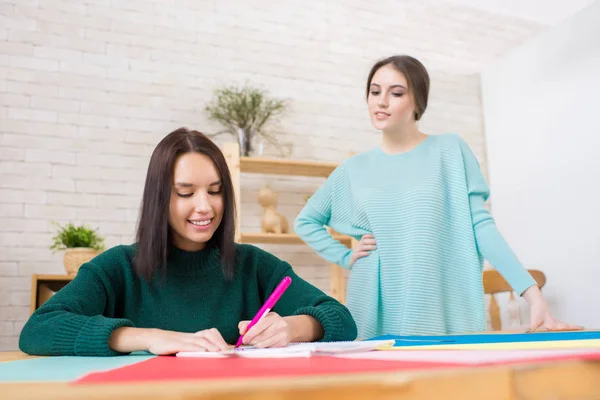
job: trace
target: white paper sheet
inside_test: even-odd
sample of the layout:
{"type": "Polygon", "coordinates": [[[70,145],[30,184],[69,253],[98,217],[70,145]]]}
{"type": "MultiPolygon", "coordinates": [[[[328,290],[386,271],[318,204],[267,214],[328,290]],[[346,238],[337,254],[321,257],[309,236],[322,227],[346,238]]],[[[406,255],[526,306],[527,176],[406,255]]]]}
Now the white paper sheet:
{"type": "Polygon", "coordinates": [[[180,352],[176,354],[179,357],[222,358],[236,356],[248,358],[271,358],[294,357],[309,357],[314,354],[332,355],[333,354],[346,354],[371,351],[377,349],[389,348],[394,345],[394,340],[383,340],[379,341],[359,341],[337,342],[295,343],[282,348],[271,348],[261,349],[248,346],[243,346],[237,349],[233,349],[219,352],[210,352],[206,351],[198,352],[180,352]]]}

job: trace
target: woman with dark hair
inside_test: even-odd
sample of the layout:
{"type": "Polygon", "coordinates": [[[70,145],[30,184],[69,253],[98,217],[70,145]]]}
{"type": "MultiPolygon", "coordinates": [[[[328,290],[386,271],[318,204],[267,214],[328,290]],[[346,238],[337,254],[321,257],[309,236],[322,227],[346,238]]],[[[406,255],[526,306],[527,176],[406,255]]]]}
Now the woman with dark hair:
{"type": "Polygon", "coordinates": [[[457,134],[427,135],[419,130],[417,124],[427,108],[430,82],[428,73],[423,65],[413,57],[403,55],[389,57],[374,64],[367,78],[366,97],[371,124],[383,133],[382,145],[347,159],[333,172],[325,183],[309,200],[295,222],[295,232],[325,259],[352,270],[348,284],[347,305],[357,323],[359,337],[371,337],[383,334],[415,335],[465,333],[485,330],[486,323],[482,271],[484,257],[503,275],[515,291],[526,299],[531,309],[531,329],[577,329],[553,319],[534,280],[516,257],[498,231],[493,219],[484,204],[489,196],[489,190],[476,159],[467,144],[457,134]],[[347,248],[329,235],[324,225],[360,240],[354,251],[347,248]]]}
{"type": "Polygon", "coordinates": [[[356,324],[345,307],[296,275],[289,264],[254,246],[234,243],[235,209],[232,181],[223,154],[211,140],[199,132],[181,128],[169,134],[158,144],[151,157],[146,178],[135,244],[113,247],[80,267],[77,276],[36,311],[23,328],[19,343],[20,349],[28,354],[43,355],[109,356],[138,351],[148,351],[155,354],[172,354],[182,351],[216,351],[228,349],[243,334],[243,343],[259,347],[279,347],[295,342],[352,340],[356,338],[356,324]],[[286,275],[292,278],[292,283],[270,313],[247,331],[249,321],[286,275]]]}

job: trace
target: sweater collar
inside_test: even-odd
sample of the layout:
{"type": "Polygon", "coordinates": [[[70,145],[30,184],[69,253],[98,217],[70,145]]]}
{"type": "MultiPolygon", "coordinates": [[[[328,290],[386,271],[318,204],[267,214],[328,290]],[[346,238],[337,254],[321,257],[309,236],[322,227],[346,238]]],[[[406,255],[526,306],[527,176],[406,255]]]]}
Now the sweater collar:
{"type": "Polygon", "coordinates": [[[210,247],[197,251],[186,251],[171,245],[169,252],[167,266],[167,275],[178,276],[192,276],[203,275],[210,273],[221,272],[220,251],[215,247],[210,247]]]}

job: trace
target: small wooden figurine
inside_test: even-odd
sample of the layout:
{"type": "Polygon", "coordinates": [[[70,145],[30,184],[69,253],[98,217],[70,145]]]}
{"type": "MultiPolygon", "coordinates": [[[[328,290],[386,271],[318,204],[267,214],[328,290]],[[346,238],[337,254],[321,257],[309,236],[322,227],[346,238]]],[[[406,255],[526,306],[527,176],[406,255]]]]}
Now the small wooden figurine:
{"type": "Polygon", "coordinates": [[[268,185],[259,191],[258,200],[261,205],[264,209],[264,213],[262,218],[261,229],[262,233],[288,233],[288,220],[276,210],[278,194],[272,190],[271,190],[268,185]]]}

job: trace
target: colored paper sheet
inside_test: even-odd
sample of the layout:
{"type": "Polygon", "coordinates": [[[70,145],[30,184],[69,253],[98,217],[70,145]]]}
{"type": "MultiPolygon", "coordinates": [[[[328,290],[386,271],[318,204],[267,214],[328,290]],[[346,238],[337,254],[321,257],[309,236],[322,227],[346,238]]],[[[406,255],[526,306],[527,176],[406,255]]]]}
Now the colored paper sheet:
{"type": "Polygon", "coordinates": [[[473,366],[480,366],[506,364],[539,362],[546,361],[554,361],[574,359],[587,360],[600,360],[600,350],[578,349],[570,350],[510,350],[506,351],[488,350],[421,350],[417,351],[409,350],[377,351],[349,354],[339,354],[334,356],[339,358],[381,360],[396,361],[410,361],[444,363],[458,363],[473,366]]]}
{"type": "Polygon", "coordinates": [[[326,374],[337,374],[398,371],[456,367],[456,364],[407,361],[403,362],[372,360],[356,360],[327,357],[262,359],[240,358],[188,358],[161,356],[133,365],[104,372],[91,374],[78,380],[74,384],[99,383],[135,382],[177,381],[184,380],[207,380],[264,377],[315,376],[326,374]]]}
{"type": "Polygon", "coordinates": [[[600,360],[600,351],[571,352],[533,352],[526,355],[515,352],[508,354],[504,352],[484,352],[473,352],[469,358],[450,353],[464,353],[448,351],[407,351],[401,352],[384,350],[363,353],[305,358],[260,359],[238,358],[203,358],[157,357],[147,361],[109,371],[91,374],[78,380],[75,384],[172,381],[190,380],[199,381],[205,380],[267,377],[314,376],[329,374],[341,374],[379,372],[412,371],[427,369],[455,368],[522,363],[574,360],[600,360]]]}
{"type": "MultiPolygon", "coordinates": [[[[453,335],[413,336],[406,336],[386,335],[377,337],[369,340],[387,340],[392,339],[396,340],[395,347],[409,347],[422,346],[445,345],[467,345],[493,343],[510,343],[543,342],[575,341],[592,340],[600,340],[600,331],[565,331],[563,332],[546,332],[524,333],[501,333],[453,335]]],[[[595,346],[597,342],[588,342],[588,345],[595,346]]]]}
{"type": "Polygon", "coordinates": [[[395,346],[390,350],[410,350],[414,351],[425,350],[523,350],[546,349],[600,349],[600,339],[586,339],[582,340],[568,340],[546,341],[501,342],[493,343],[475,343],[467,344],[443,343],[431,345],[421,345],[413,346],[407,345],[399,346],[395,346]]]}
{"type": "Polygon", "coordinates": [[[92,372],[104,371],[129,365],[148,360],[155,356],[148,354],[142,355],[134,355],[111,357],[77,357],[71,356],[34,358],[0,363],[0,382],[17,382],[72,381],[92,372]]]}

